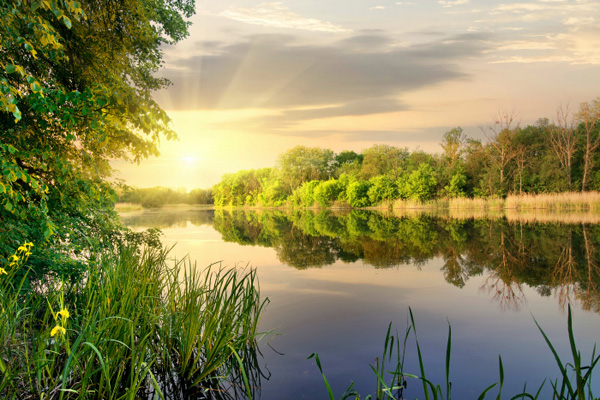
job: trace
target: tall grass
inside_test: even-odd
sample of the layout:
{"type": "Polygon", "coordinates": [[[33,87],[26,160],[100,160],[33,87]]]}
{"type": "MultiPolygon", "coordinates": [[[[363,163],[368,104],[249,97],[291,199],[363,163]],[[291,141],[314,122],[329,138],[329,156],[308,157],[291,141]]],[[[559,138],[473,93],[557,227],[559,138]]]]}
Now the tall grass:
{"type": "Polygon", "coordinates": [[[600,211],[600,192],[572,192],[545,194],[540,194],[532,195],[528,194],[520,195],[509,195],[506,199],[505,204],[505,208],[510,209],[515,209],[520,211],[531,210],[543,210],[559,212],[563,211],[592,211],[596,212],[600,211]]]}
{"type": "MultiPolygon", "coordinates": [[[[255,366],[257,327],[265,301],[261,300],[255,271],[239,271],[235,269],[221,269],[218,264],[202,270],[188,261],[169,262],[166,249],[124,246],[114,254],[102,253],[83,281],[72,285],[45,285],[45,290],[35,293],[25,293],[14,285],[1,285],[0,346],[0,398],[97,399],[179,398],[193,392],[209,398],[219,390],[240,391],[250,398],[260,374],[247,370],[255,366]]],[[[227,398],[226,392],[217,397],[227,398]]],[[[0,279],[9,282],[4,274],[0,279]]]]}
{"type": "MultiPolygon", "coordinates": [[[[420,382],[422,387],[422,398],[428,400],[451,400],[452,396],[451,367],[451,355],[452,329],[449,323],[445,359],[445,379],[442,384],[436,383],[427,378],[425,364],[419,343],[413,311],[409,309],[410,321],[405,333],[402,348],[400,344],[400,336],[391,334],[391,322],[388,328],[384,343],[384,351],[381,359],[376,359],[375,366],[370,366],[376,378],[375,393],[375,400],[399,400],[404,399],[404,392],[409,387],[407,379],[413,379],[420,382]],[[404,369],[407,341],[412,330],[414,337],[419,367],[418,374],[407,373],[404,369]],[[386,363],[391,363],[392,367],[386,368],[386,363]]],[[[546,379],[532,392],[527,391],[527,383],[522,391],[509,397],[504,397],[512,400],[521,399],[537,400],[541,398],[546,381],[550,381],[551,391],[551,397],[543,397],[555,400],[592,400],[598,398],[594,396],[591,382],[594,371],[600,360],[600,355],[596,355],[595,345],[588,364],[583,364],[581,350],[577,348],[573,327],[571,307],[568,306],[567,328],[572,360],[568,362],[563,361],[559,356],[556,349],[538,322],[534,321],[553,355],[560,374],[558,378],[552,380],[546,379]]],[[[482,389],[477,400],[484,400],[488,398],[502,399],[504,386],[504,367],[499,355],[499,380],[482,389]]],[[[318,354],[313,353],[308,359],[314,358],[323,377],[330,400],[335,400],[336,398],[323,370],[318,354]]],[[[349,398],[360,399],[360,395],[354,388],[353,382],[338,399],[344,400],[349,398]]],[[[373,394],[368,394],[364,400],[369,400],[373,399],[373,394]]],[[[413,392],[411,398],[417,398],[413,392]]]]}
{"type": "Polygon", "coordinates": [[[600,192],[592,191],[586,192],[544,193],[536,194],[508,195],[505,199],[498,197],[476,198],[459,197],[449,199],[443,198],[421,202],[417,201],[399,199],[393,202],[393,208],[398,210],[407,209],[418,209],[435,210],[439,209],[460,210],[478,210],[487,211],[502,210],[568,212],[600,212],[600,192]]]}

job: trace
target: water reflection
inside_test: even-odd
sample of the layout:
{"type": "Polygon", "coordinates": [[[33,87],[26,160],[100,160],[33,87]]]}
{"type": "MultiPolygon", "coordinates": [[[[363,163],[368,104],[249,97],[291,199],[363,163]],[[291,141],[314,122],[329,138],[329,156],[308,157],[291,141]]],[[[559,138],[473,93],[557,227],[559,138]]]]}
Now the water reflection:
{"type": "Polygon", "coordinates": [[[133,227],[183,228],[189,225],[210,225],[221,234],[224,241],[247,246],[260,246],[275,249],[278,258],[282,263],[298,269],[321,268],[342,261],[348,263],[359,261],[376,268],[389,268],[401,265],[412,265],[418,268],[435,258],[443,259],[442,273],[448,283],[461,288],[474,276],[485,277],[480,289],[493,298],[502,309],[519,310],[524,304],[523,284],[533,288],[542,296],[555,295],[563,308],[568,302],[579,301],[584,309],[600,312],[600,275],[598,247],[600,240],[600,225],[583,222],[568,223],[547,217],[544,223],[504,216],[481,218],[468,217],[462,218],[415,213],[408,215],[385,215],[376,211],[356,210],[349,211],[279,210],[164,210],[127,214],[122,217],[124,224],[133,227]]]}
{"type": "Polygon", "coordinates": [[[485,278],[480,290],[488,293],[504,309],[520,309],[524,303],[523,285],[535,288],[541,296],[557,295],[561,306],[578,299],[585,309],[600,312],[598,253],[596,244],[600,236],[600,226],[583,223],[569,224],[554,222],[541,224],[510,221],[506,218],[490,219],[457,219],[420,214],[408,216],[386,216],[377,212],[358,210],[342,213],[306,210],[286,212],[277,210],[262,211],[218,210],[214,212],[213,227],[222,234],[223,240],[246,245],[273,247],[281,262],[298,269],[318,268],[333,264],[338,260],[349,262],[360,260],[376,268],[386,268],[410,264],[418,267],[438,257],[444,260],[442,271],[447,282],[462,288],[471,277],[481,275],[485,278]]]}

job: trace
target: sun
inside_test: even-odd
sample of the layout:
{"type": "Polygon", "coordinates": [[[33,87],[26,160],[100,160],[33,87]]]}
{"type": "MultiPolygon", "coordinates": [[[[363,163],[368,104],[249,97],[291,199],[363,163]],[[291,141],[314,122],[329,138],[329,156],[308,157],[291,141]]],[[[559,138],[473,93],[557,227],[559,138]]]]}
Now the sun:
{"type": "Polygon", "coordinates": [[[185,156],[180,158],[186,165],[191,166],[197,163],[198,161],[198,157],[189,155],[185,156]]]}

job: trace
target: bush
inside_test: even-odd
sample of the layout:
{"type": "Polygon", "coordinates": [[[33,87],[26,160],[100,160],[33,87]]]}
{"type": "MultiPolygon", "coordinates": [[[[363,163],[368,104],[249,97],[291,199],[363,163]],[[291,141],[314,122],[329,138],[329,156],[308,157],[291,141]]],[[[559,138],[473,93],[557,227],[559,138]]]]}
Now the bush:
{"type": "Polygon", "coordinates": [[[337,180],[331,180],[320,182],[314,189],[314,198],[317,203],[322,207],[328,207],[335,201],[342,190],[342,187],[337,180]]]}
{"type": "Polygon", "coordinates": [[[369,199],[372,204],[378,204],[385,200],[392,200],[398,197],[398,188],[395,182],[388,178],[384,176],[378,176],[373,178],[369,181],[372,185],[368,191],[368,195],[369,199]]]}
{"type": "Polygon", "coordinates": [[[367,207],[371,205],[371,202],[368,195],[368,192],[372,185],[369,181],[355,181],[348,185],[346,190],[346,194],[348,201],[352,207],[367,207]]]}

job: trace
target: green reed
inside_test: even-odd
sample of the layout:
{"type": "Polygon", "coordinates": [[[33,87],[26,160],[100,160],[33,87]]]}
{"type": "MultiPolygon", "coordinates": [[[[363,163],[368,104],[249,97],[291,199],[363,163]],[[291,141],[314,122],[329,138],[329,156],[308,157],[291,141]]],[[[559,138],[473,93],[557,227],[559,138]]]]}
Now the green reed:
{"type": "MultiPolygon", "coordinates": [[[[452,383],[450,379],[450,371],[452,332],[450,322],[448,326],[448,333],[445,358],[445,381],[443,385],[434,383],[426,377],[425,364],[419,343],[416,326],[412,311],[409,307],[410,322],[404,336],[402,348],[400,346],[400,336],[391,334],[391,322],[388,328],[385,339],[383,356],[380,361],[377,357],[375,366],[371,365],[372,370],[376,377],[375,394],[375,400],[404,400],[403,393],[407,386],[407,378],[421,381],[422,385],[424,398],[428,400],[452,400],[452,383]],[[404,371],[406,344],[412,330],[414,336],[419,366],[419,375],[408,373],[404,371]],[[394,364],[394,369],[385,369],[386,362],[394,364]],[[396,346],[395,358],[393,350],[396,346]]],[[[600,360],[600,354],[597,357],[595,345],[588,365],[582,365],[581,351],[577,348],[574,335],[571,308],[569,304],[567,325],[572,361],[566,363],[562,361],[557,352],[555,347],[539,324],[534,320],[543,337],[554,357],[560,372],[560,377],[550,382],[552,387],[552,400],[590,400],[597,399],[593,393],[591,381],[594,369],[600,360]]],[[[499,356],[499,381],[488,386],[478,395],[478,400],[486,400],[494,388],[499,389],[494,399],[499,400],[503,399],[504,369],[501,356],[499,356]]],[[[522,399],[538,400],[542,394],[547,378],[541,384],[535,392],[528,392],[526,382],[522,392],[507,398],[511,400],[522,399]]],[[[330,400],[336,400],[323,370],[318,354],[314,353],[308,359],[314,358],[325,382],[330,400]]],[[[360,395],[354,388],[354,383],[352,383],[340,397],[341,400],[351,398],[360,399],[360,395]]],[[[369,394],[364,400],[371,400],[373,395],[369,394]]]]}
{"type": "MultiPolygon", "coordinates": [[[[3,312],[0,316],[0,398],[19,399],[39,398],[47,399],[98,398],[109,399],[168,398],[189,389],[210,396],[210,389],[222,390],[230,385],[240,386],[251,399],[253,380],[261,378],[257,373],[245,370],[256,366],[256,343],[258,322],[265,303],[261,298],[255,270],[240,271],[213,265],[203,271],[189,261],[169,262],[167,249],[147,248],[141,249],[136,246],[124,246],[115,253],[101,253],[83,281],[70,286],[48,280],[36,291],[26,293],[6,284],[0,287],[0,302],[3,312]]],[[[9,282],[7,274],[0,281],[9,282]]]]}

